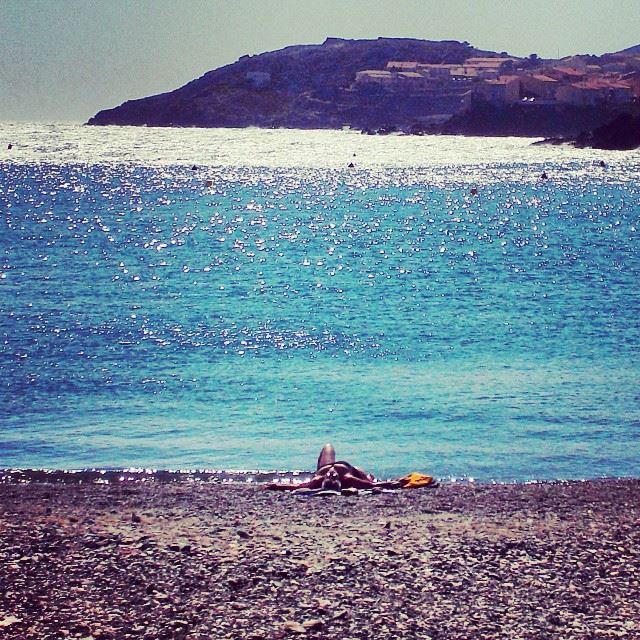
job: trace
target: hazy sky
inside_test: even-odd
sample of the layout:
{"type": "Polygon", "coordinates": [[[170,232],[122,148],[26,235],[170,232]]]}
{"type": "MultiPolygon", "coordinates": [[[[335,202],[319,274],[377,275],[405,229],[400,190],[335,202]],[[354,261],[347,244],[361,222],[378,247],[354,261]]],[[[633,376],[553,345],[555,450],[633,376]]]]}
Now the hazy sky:
{"type": "Polygon", "coordinates": [[[236,61],[241,55],[259,53],[294,44],[320,43],[328,36],[351,38],[402,37],[466,40],[476,47],[524,56],[534,52],[545,58],[581,53],[602,53],[620,50],[640,43],[640,0],[0,0],[0,120],[69,120],[84,121],[100,109],[114,107],[129,99],[172,90],[212,69],[236,61]]]}

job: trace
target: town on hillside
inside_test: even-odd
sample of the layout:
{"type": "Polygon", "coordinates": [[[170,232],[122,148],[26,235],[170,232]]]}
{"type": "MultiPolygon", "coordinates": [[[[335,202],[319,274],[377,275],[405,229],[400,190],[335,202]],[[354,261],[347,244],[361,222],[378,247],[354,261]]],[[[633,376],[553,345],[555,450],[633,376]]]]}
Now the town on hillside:
{"type": "Polygon", "coordinates": [[[543,105],[570,105],[576,107],[617,107],[638,103],[640,96],[640,56],[621,53],[606,55],[593,61],[591,56],[576,56],[546,63],[534,54],[526,59],[508,56],[468,58],[463,64],[428,64],[417,61],[389,61],[384,69],[374,69],[357,71],[352,89],[362,93],[376,93],[412,96],[422,96],[433,107],[422,121],[423,125],[436,125],[447,121],[454,113],[463,111],[475,104],[487,104],[498,108],[516,104],[533,109],[543,105]]]}

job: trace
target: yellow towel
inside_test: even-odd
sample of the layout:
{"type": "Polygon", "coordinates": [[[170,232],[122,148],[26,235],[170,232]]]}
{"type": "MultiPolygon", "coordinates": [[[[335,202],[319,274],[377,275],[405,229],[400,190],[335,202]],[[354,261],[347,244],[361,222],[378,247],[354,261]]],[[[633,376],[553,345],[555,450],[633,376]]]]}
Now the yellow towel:
{"type": "Polygon", "coordinates": [[[419,472],[412,472],[407,475],[399,479],[401,481],[403,489],[418,488],[425,487],[434,484],[434,480],[432,476],[426,475],[419,472]]]}

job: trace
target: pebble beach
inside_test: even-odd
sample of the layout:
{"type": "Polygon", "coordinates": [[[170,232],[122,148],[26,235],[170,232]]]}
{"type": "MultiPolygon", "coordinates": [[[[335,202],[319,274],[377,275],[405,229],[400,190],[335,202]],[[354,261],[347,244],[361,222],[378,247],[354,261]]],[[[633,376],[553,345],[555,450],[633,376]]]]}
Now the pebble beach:
{"type": "Polygon", "coordinates": [[[443,484],[435,488],[350,496],[305,497],[264,490],[261,486],[214,482],[164,482],[155,479],[106,483],[0,483],[0,638],[112,640],[127,638],[201,640],[212,638],[246,639],[315,638],[420,638],[438,640],[477,638],[570,639],[640,638],[640,480],[602,480],[525,484],[443,484]]]}

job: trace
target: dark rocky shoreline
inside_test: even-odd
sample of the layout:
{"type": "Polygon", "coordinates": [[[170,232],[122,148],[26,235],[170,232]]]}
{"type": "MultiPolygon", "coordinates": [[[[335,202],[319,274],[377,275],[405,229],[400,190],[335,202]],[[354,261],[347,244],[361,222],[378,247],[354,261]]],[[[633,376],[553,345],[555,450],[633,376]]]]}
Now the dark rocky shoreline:
{"type": "Polygon", "coordinates": [[[473,638],[573,639],[640,638],[640,480],[598,480],[582,482],[499,485],[450,484],[428,489],[352,497],[304,498],[241,484],[190,482],[127,481],[108,484],[0,483],[0,635],[4,638],[83,638],[87,639],[158,638],[277,638],[296,637],[468,639],[473,638]]]}
{"type": "Polygon", "coordinates": [[[640,117],[624,112],[605,124],[590,131],[585,131],[574,137],[555,137],[544,139],[533,144],[570,145],[579,148],[589,148],[619,151],[632,150],[640,147],[640,117]]]}

